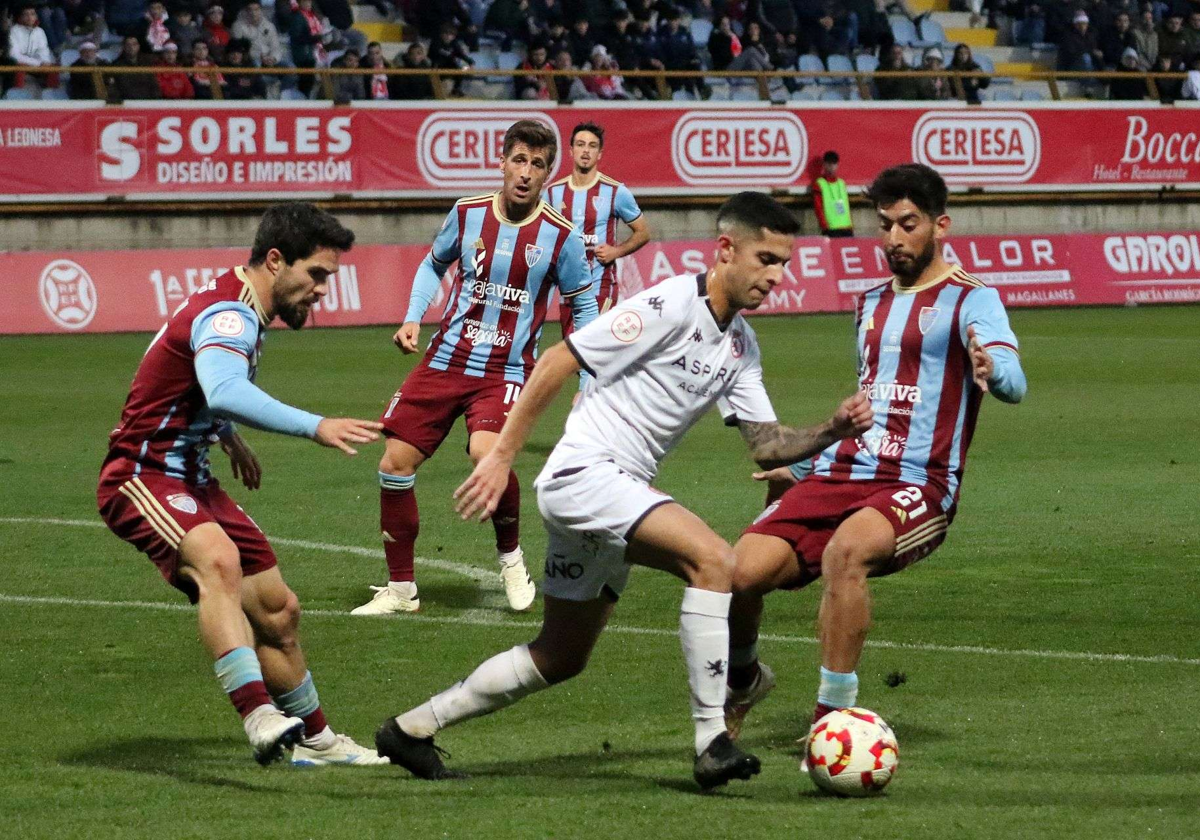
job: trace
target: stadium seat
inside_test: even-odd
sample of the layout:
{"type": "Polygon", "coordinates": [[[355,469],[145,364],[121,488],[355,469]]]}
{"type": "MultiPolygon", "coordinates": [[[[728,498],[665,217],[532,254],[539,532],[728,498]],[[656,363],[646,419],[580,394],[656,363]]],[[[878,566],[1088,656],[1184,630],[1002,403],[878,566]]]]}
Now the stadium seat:
{"type": "Polygon", "coordinates": [[[846,97],[841,90],[834,88],[827,88],[821,92],[820,97],[821,101],[835,101],[840,102],[845,101],[846,97]]]}
{"type": "Polygon", "coordinates": [[[992,101],[1018,101],[1018,95],[1012,88],[1004,87],[995,90],[991,96],[992,101]]]}
{"type": "Polygon", "coordinates": [[[920,33],[920,41],[919,46],[940,46],[948,43],[944,29],[941,23],[931,17],[927,17],[921,22],[920,33]]]}
{"type": "MultiPolygon", "coordinates": [[[[855,68],[848,57],[844,55],[832,54],[827,58],[827,69],[832,72],[854,72],[855,68]]],[[[850,77],[841,77],[830,80],[835,84],[840,85],[849,84],[852,80],[850,77]]]]}
{"type": "Polygon", "coordinates": [[[690,30],[693,40],[697,47],[706,46],[713,27],[710,20],[703,18],[696,18],[691,21],[690,30]]]}
{"type": "Polygon", "coordinates": [[[4,93],[4,99],[11,101],[33,101],[36,97],[29,89],[22,87],[15,87],[8,90],[4,93]]]}
{"type": "Polygon", "coordinates": [[[679,102],[691,102],[696,101],[696,98],[692,92],[682,89],[672,91],[672,100],[679,102]]]}
{"type": "Polygon", "coordinates": [[[102,60],[108,63],[112,63],[120,53],[120,45],[104,47],[97,51],[98,59],[102,60]]]}
{"type": "Polygon", "coordinates": [[[282,90],[280,94],[280,100],[287,101],[302,101],[308,98],[296,88],[288,88],[282,90]]]}
{"type": "Polygon", "coordinates": [[[727,81],[721,79],[709,78],[708,81],[712,92],[709,100],[720,101],[728,101],[731,96],[731,87],[727,81]]]}
{"type": "Polygon", "coordinates": [[[917,44],[920,39],[913,23],[905,17],[897,16],[890,16],[889,21],[895,43],[905,46],[913,46],[917,44]]]}
{"type": "Polygon", "coordinates": [[[1021,92],[1020,101],[1045,101],[1047,98],[1046,94],[1042,91],[1031,89],[1026,89],[1021,92]]]}
{"type": "Polygon", "coordinates": [[[57,88],[46,88],[42,90],[40,98],[45,101],[64,101],[70,99],[67,90],[62,87],[57,88]]]}
{"type": "Polygon", "coordinates": [[[858,71],[864,73],[872,73],[877,70],[879,63],[878,59],[873,55],[864,53],[855,57],[855,66],[858,71]]]}
{"type": "Polygon", "coordinates": [[[818,101],[821,96],[821,89],[816,85],[809,85],[792,92],[790,96],[790,101],[818,101]]]}
{"type": "Polygon", "coordinates": [[[497,68],[497,59],[496,54],[491,51],[479,51],[468,53],[473,63],[474,68],[478,70],[491,70],[497,68]]]}
{"type": "MultiPolygon", "coordinates": [[[[826,68],[819,56],[811,54],[804,54],[799,57],[797,65],[797,70],[804,72],[824,72],[826,68]]],[[[830,83],[828,79],[822,78],[801,77],[800,81],[805,84],[812,83],[826,84],[830,83]]]]}
{"type": "Polygon", "coordinates": [[[78,49],[70,48],[64,48],[59,59],[59,64],[62,66],[69,66],[79,59],[80,53],[78,49]]]}
{"type": "Polygon", "coordinates": [[[759,101],[759,95],[757,85],[740,85],[732,88],[730,98],[733,101],[759,101]]]}

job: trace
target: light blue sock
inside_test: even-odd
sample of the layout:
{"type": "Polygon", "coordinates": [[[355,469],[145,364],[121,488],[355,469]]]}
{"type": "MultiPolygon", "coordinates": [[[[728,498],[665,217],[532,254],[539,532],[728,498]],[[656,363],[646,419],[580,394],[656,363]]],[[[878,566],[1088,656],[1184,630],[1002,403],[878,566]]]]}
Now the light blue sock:
{"type": "Polygon", "coordinates": [[[228,694],[252,682],[263,680],[260,664],[253,649],[246,646],[233,648],[215,662],[214,669],[224,691],[228,694]]]}
{"type": "Polygon", "coordinates": [[[856,702],[859,681],[856,672],[844,673],[831,671],[822,666],[820,670],[820,685],[818,693],[818,703],[831,708],[840,709],[854,706],[856,702]]]}
{"type": "Polygon", "coordinates": [[[316,711],[320,706],[318,695],[313,682],[311,672],[306,672],[304,679],[298,687],[274,698],[277,706],[286,714],[293,717],[304,718],[316,711]]]}

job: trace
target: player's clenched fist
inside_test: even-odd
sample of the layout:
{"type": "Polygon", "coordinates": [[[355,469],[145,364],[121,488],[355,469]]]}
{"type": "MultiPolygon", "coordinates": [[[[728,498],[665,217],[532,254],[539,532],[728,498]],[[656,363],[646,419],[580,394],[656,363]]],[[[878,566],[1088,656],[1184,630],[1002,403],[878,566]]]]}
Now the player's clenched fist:
{"type": "Polygon", "coordinates": [[[394,335],[393,341],[404,353],[409,354],[419,351],[418,345],[420,329],[420,323],[415,321],[411,321],[403,324],[394,335]]]}
{"type": "Polygon", "coordinates": [[[350,418],[323,418],[318,425],[314,439],[319,444],[332,448],[337,448],[350,455],[356,455],[358,451],[349,444],[355,443],[360,444],[373,442],[379,439],[378,431],[384,427],[381,423],[350,418]]]}
{"type": "Polygon", "coordinates": [[[835,413],[831,422],[834,431],[840,438],[855,437],[870,430],[874,422],[874,413],[870,402],[864,392],[860,391],[843,401],[835,413]]]}

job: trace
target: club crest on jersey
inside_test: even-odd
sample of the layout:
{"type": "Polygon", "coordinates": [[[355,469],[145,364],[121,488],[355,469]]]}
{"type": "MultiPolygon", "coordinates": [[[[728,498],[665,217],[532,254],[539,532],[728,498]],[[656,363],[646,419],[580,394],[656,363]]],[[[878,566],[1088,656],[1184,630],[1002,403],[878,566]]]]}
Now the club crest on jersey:
{"type": "Polygon", "coordinates": [[[219,313],[213,318],[212,325],[214,331],[223,336],[232,337],[240,336],[245,331],[245,324],[243,318],[239,313],[232,311],[224,311],[219,313]]]}
{"type": "Polygon", "coordinates": [[[919,313],[918,324],[919,329],[922,335],[927,334],[937,320],[940,314],[940,309],[936,307],[927,307],[922,308],[919,313]]]}
{"type": "Polygon", "coordinates": [[[532,268],[539,262],[544,252],[544,248],[541,246],[527,244],[525,248],[524,256],[527,267],[532,268]]]}
{"type": "Polygon", "coordinates": [[[732,331],[731,352],[734,358],[741,358],[745,351],[745,341],[742,333],[737,330],[732,331]]]}
{"type": "Polygon", "coordinates": [[[591,200],[592,205],[594,210],[598,213],[601,211],[602,202],[601,201],[601,197],[598,195],[594,195],[591,200]]]}
{"type": "Polygon", "coordinates": [[[170,506],[180,511],[189,515],[195,515],[199,509],[196,500],[187,494],[178,493],[167,496],[167,501],[170,506]]]}
{"type": "Polygon", "coordinates": [[[630,343],[638,339],[643,331],[644,326],[640,314],[628,310],[621,313],[612,321],[610,329],[615,338],[626,343],[630,343]]]}

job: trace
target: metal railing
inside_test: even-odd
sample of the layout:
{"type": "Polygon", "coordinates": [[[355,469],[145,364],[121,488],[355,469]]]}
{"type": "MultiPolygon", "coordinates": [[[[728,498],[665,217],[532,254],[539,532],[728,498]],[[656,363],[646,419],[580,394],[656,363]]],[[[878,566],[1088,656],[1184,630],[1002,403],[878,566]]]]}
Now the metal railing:
{"type": "MultiPolygon", "coordinates": [[[[315,77],[326,100],[335,98],[334,77],[343,76],[427,77],[435,99],[451,98],[456,84],[473,79],[488,81],[500,78],[541,79],[548,88],[559,78],[617,77],[625,81],[648,80],[660,100],[670,100],[674,88],[686,82],[698,83],[743,81],[754,84],[759,100],[770,101],[779,84],[789,80],[818,83],[830,79],[830,85],[854,86],[863,100],[874,100],[873,81],[895,79],[945,79],[951,83],[955,99],[966,100],[965,79],[983,79],[1046,83],[1051,101],[1063,100],[1063,82],[1076,82],[1092,87],[1119,79],[1142,78],[1149,99],[1160,100],[1160,80],[1183,81],[1188,74],[1179,72],[1063,71],[1049,69],[1004,73],[948,70],[860,71],[768,71],[568,70],[483,69],[450,70],[444,69],[373,68],[210,67],[198,68],[179,66],[96,66],[50,67],[0,66],[0,73],[37,77],[66,74],[90,74],[99,100],[119,101],[108,88],[116,75],[153,75],[182,74],[207,78],[213,100],[223,100],[222,76],[252,75],[268,77],[315,77]]],[[[905,97],[904,101],[940,101],[905,97]]]]}

